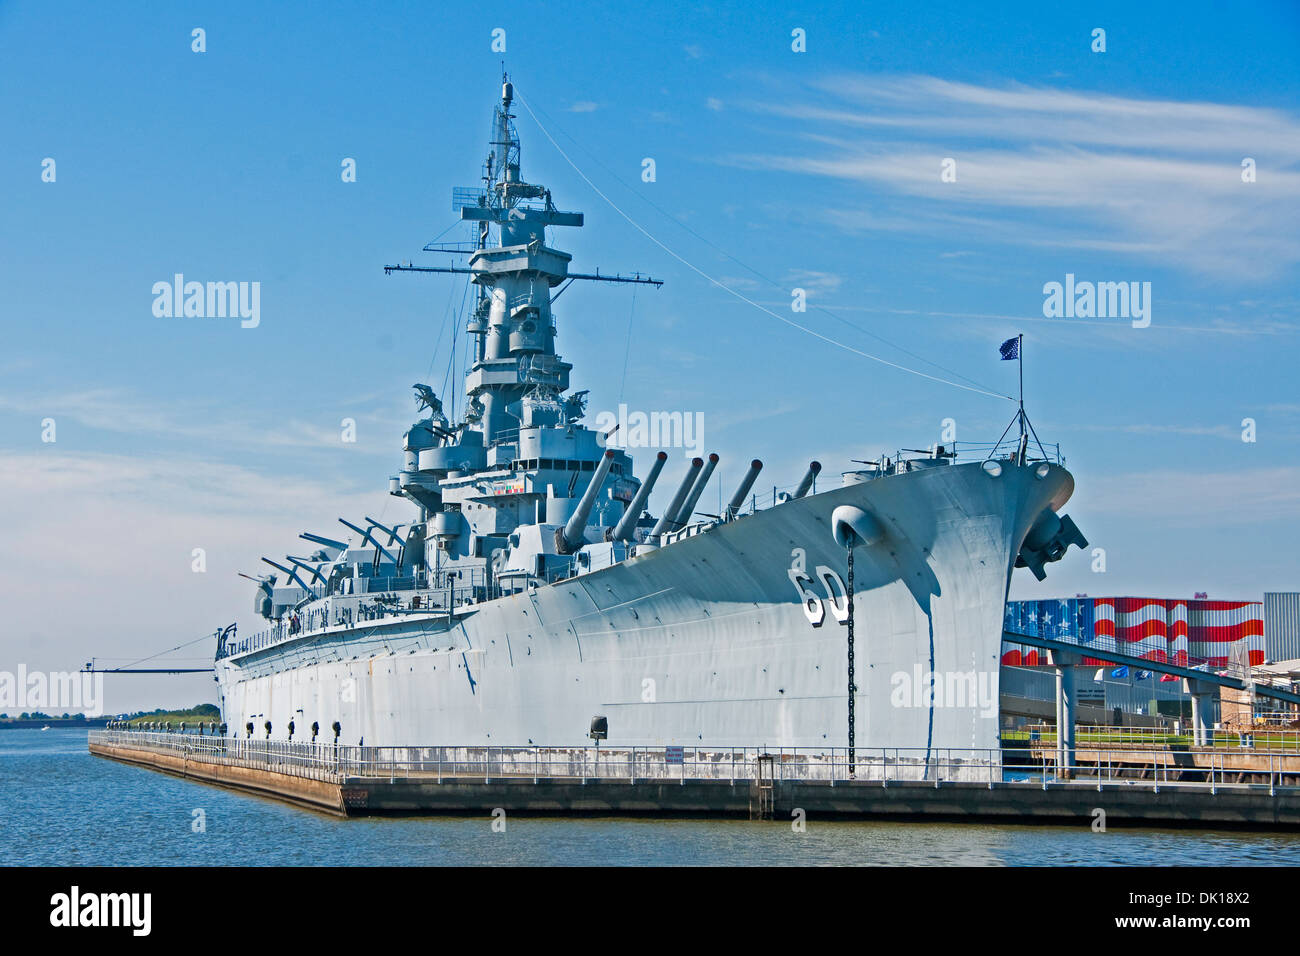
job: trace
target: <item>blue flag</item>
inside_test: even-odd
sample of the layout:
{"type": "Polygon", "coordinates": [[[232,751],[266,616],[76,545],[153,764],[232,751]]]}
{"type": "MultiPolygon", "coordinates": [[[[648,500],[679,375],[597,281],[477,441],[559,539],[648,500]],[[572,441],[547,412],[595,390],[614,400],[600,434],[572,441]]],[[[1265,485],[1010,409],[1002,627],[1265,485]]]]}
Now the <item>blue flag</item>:
{"type": "Polygon", "coordinates": [[[1129,670],[1127,666],[1121,666],[1116,668],[1112,671],[1110,676],[1115,679],[1126,678],[1129,674],[1129,670]]]}
{"type": "Polygon", "coordinates": [[[1003,342],[999,348],[1000,355],[1002,360],[1013,360],[1018,358],[1019,354],[1019,337],[1012,337],[1003,342]]]}

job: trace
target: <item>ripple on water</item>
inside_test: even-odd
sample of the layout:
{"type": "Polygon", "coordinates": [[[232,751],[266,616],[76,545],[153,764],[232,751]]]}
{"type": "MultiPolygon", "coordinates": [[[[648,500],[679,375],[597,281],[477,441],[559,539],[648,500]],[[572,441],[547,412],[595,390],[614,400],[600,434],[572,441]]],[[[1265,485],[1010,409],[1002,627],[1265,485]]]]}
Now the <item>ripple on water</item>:
{"type": "Polygon", "coordinates": [[[1300,834],[1117,828],[1097,835],[1088,827],[809,821],[804,833],[793,832],[789,822],[511,817],[505,833],[494,833],[487,817],[339,819],[89,756],[84,730],[0,730],[0,805],[7,808],[0,825],[12,865],[803,865],[1300,865],[1300,834]],[[192,832],[195,809],[204,810],[206,832],[192,832]]]}

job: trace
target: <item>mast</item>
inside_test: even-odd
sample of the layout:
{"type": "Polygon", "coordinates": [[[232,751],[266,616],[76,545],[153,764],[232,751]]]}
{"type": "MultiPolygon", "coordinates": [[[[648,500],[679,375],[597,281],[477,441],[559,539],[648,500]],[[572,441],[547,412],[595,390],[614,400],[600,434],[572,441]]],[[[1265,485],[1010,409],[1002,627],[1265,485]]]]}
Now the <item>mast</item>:
{"type": "MultiPolygon", "coordinates": [[[[521,149],[511,110],[515,91],[507,73],[503,72],[500,99],[494,110],[491,137],[480,188],[453,189],[453,207],[462,221],[478,223],[476,240],[466,267],[385,266],[385,271],[467,273],[477,287],[476,304],[466,329],[476,340],[466,380],[464,426],[479,431],[485,448],[508,439],[520,425],[519,404],[527,394],[554,400],[569,389],[570,364],[562,361],[555,351],[555,326],[550,304],[574,279],[661,285],[661,281],[640,277],[571,274],[568,269],[572,256],[545,243],[548,226],[582,227],[583,213],[557,210],[548,187],[523,181],[521,170],[521,149]]],[[[464,255],[467,251],[461,244],[430,245],[425,250],[464,255]]]]}

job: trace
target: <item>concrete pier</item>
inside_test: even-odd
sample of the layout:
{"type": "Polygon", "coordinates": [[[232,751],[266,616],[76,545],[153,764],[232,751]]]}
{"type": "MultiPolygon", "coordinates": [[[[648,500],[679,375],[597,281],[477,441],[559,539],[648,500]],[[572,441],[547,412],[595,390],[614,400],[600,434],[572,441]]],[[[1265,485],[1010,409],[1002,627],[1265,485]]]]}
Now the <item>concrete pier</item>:
{"type": "MultiPolygon", "coordinates": [[[[800,810],[810,818],[881,818],[1091,825],[1100,808],[1108,826],[1158,826],[1300,828],[1300,786],[1112,779],[1099,773],[1091,779],[1005,780],[1011,767],[970,754],[946,751],[918,760],[900,751],[859,753],[855,779],[841,772],[846,754],[781,753],[761,756],[765,779],[759,779],[760,754],[702,750],[684,755],[680,748],[601,754],[598,762],[582,751],[514,748],[383,748],[383,754],[341,753],[382,748],[332,748],[298,744],[258,747],[259,742],[106,732],[91,737],[91,754],[344,817],[395,814],[490,814],[496,810],[528,815],[717,816],[788,820],[800,810]]],[[[1079,751],[1079,764],[1098,755],[1079,751]]]]}
{"type": "MultiPolygon", "coordinates": [[[[1300,792],[1270,796],[1267,786],[1212,792],[1209,786],[1108,784],[1099,786],[1065,783],[993,783],[841,781],[775,781],[773,785],[772,820],[789,820],[800,809],[811,818],[890,818],[916,820],[1030,822],[1090,825],[1097,808],[1105,810],[1107,825],[1288,828],[1300,828],[1300,792]]],[[[445,780],[441,783],[410,779],[383,780],[353,779],[342,784],[347,815],[408,813],[468,813],[488,815],[497,807],[516,814],[751,817],[756,798],[750,783],[699,780],[670,785],[659,781],[617,781],[445,780]]]]}
{"type": "Polygon", "coordinates": [[[145,745],[135,746],[97,743],[92,739],[88,746],[90,754],[190,779],[277,799],[310,809],[341,815],[346,815],[341,798],[339,781],[325,774],[318,778],[226,762],[193,760],[183,751],[166,750],[145,745]]]}

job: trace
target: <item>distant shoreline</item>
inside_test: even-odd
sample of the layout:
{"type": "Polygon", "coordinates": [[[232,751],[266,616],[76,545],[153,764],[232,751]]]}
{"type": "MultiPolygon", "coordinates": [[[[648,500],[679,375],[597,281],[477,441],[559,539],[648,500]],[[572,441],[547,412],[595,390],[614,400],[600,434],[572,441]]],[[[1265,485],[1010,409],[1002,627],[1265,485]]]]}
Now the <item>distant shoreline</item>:
{"type": "Polygon", "coordinates": [[[110,719],[109,717],[94,717],[96,718],[73,719],[54,718],[46,719],[16,719],[0,720],[0,730],[11,729],[38,729],[48,725],[51,729],[60,728],[100,728],[105,727],[110,719]]]}
{"type": "Polygon", "coordinates": [[[214,704],[204,703],[187,709],[167,711],[160,709],[149,712],[140,712],[129,714],[103,714],[92,717],[83,714],[65,717],[57,717],[42,715],[32,716],[30,711],[26,717],[0,717],[0,729],[38,729],[45,727],[66,729],[71,728],[104,728],[112,722],[122,721],[131,723],[134,729],[143,729],[138,724],[145,722],[157,722],[159,729],[190,724],[196,728],[209,723],[220,723],[220,711],[214,704]]]}

